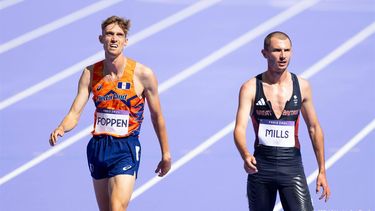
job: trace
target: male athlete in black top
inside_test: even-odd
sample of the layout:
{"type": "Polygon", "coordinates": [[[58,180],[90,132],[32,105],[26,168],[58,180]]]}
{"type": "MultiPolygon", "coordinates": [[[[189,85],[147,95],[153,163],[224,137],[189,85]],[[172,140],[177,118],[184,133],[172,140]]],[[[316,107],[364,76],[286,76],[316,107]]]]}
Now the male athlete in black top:
{"type": "Polygon", "coordinates": [[[271,33],[265,38],[262,53],[267,60],[268,68],[265,72],[249,80],[243,84],[240,91],[239,102],[234,133],[235,143],[244,161],[244,168],[248,174],[248,185],[247,190],[249,206],[249,210],[272,211],[275,204],[277,191],[279,191],[281,202],[284,210],[293,210],[300,211],[313,209],[308,187],[303,168],[300,151],[300,145],[298,137],[299,117],[300,111],[305,120],[315,153],[319,168],[316,186],[316,191],[319,192],[322,186],[323,190],[320,199],[325,198],[326,202],[331,194],[326,177],[324,154],[324,141],[323,132],[318,121],[312,101],[311,89],[308,82],[287,70],[292,52],[291,40],[286,33],[276,31],[271,33]],[[254,152],[253,156],[248,150],[246,143],[246,130],[249,116],[251,116],[255,134],[254,152]]]}

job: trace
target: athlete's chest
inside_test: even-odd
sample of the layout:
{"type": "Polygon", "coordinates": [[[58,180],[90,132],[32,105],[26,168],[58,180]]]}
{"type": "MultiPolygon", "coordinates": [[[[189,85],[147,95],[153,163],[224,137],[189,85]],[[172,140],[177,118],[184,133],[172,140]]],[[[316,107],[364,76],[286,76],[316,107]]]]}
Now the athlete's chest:
{"type": "Polygon", "coordinates": [[[279,118],[282,114],[286,107],[288,102],[290,101],[293,95],[293,83],[281,84],[277,84],[269,85],[271,84],[262,83],[263,87],[263,91],[266,98],[268,102],[276,117],[279,118]]]}
{"type": "Polygon", "coordinates": [[[94,96],[102,96],[115,93],[120,94],[132,94],[134,91],[134,85],[132,81],[130,80],[123,79],[115,80],[109,79],[108,77],[104,77],[100,80],[99,80],[97,84],[95,84],[92,91],[93,91],[94,96]]]}

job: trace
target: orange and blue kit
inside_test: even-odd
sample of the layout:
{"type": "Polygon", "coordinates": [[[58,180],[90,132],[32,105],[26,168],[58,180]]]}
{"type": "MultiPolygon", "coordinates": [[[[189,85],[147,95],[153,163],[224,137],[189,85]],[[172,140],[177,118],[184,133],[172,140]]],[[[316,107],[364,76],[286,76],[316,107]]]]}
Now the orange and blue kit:
{"type": "Polygon", "coordinates": [[[104,64],[102,60],[94,65],[92,83],[93,100],[96,106],[93,135],[87,146],[87,159],[92,178],[98,179],[109,178],[120,174],[137,175],[140,163],[141,147],[139,140],[140,127],[143,120],[143,113],[145,100],[141,97],[137,96],[134,86],[134,73],[136,65],[136,61],[127,58],[126,65],[123,75],[118,81],[107,80],[103,72],[104,64]]]}
{"type": "Polygon", "coordinates": [[[139,136],[141,124],[143,120],[144,103],[145,103],[144,99],[136,94],[134,86],[134,72],[136,64],[134,60],[127,58],[126,65],[123,76],[117,81],[107,81],[103,72],[104,65],[103,60],[94,64],[93,73],[92,86],[93,100],[96,106],[93,135],[108,135],[118,137],[139,136]]]}

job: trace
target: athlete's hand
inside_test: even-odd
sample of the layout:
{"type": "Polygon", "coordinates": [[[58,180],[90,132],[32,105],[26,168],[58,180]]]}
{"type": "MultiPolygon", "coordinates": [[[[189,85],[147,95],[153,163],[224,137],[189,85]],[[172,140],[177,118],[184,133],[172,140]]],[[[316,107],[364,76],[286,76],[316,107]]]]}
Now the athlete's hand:
{"type": "Polygon", "coordinates": [[[59,135],[61,138],[64,134],[65,133],[63,128],[60,126],[58,127],[51,133],[49,141],[50,145],[52,146],[56,145],[56,143],[59,135]]]}
{"type": "Polygon", "coordinates": [[[244,161],[244,167],[245,171],[249,174],[253,174],[258,172],[256,165],[256,161],[255,157],[250,155],[251,156],[246,157],[244,161]]]}
{"type": "Polygon", "coordinates": [[[161,177],[162,177],[168,173],[171,168],[171,159],[170,157],[168,158],[163,158],[159,163],[155,171],[155,173],[158,173],[158,176],[161,177]]]}
{"type": "Polygon", "coordinates": [[[323,188],[322,193],[323,194],[319,197],[319,201],[320,200],[324,198],[325,198],[325,202],[327,202],[329,198],[331,193],[328,184],[326,177],[327,176],[323,173],[319,173],[317,178],[316,189],[316,191],[317,195],[320,191],[320,187],[321,187],[323,188]]]}

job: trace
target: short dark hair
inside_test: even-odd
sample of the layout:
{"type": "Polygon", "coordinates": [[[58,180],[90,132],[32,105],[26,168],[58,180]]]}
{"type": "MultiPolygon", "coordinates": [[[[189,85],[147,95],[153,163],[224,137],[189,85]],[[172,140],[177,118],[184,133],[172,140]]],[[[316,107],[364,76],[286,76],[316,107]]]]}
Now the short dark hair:
{"type": "Polygon", "coordinates": [[[291,45],[292,45],[292,43],[290,38],[286,33],[279,31],[275,31],[273,32],[272,32],[265,37],[264,42],[264,49],[267,50],[270,45],[271,39],[272,37],[276,37],[283,40],[287,39],[289,40],[291,45]]]}
{"type": "Polygon", "coordinates": [[[126,38],[131,25],[131,21],[128,19],[127,19],[120,17],[116,16],[112,16],[110,17],[109,17],[101,23],[101,28],[103,32],[107,26],[111,24],[115,23],[124,31],[125,35],[126,38]]]}

